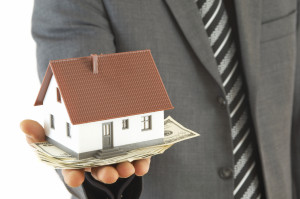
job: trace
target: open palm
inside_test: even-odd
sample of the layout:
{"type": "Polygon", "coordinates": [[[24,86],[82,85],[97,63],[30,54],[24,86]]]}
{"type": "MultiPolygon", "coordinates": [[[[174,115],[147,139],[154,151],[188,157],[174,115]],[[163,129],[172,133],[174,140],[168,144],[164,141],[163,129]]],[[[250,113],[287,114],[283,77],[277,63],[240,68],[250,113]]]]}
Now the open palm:
{"type": "MultiPolygon", "coordinates": [[[[97,167],[81,169],[63,169],[62,172],[64,179],[65,183],[72,187],[76,187],[81,185],[85,178],[84,172],[91,172],[91,175],[97,180],[107,184],[111,184],[117,181],[118,178],[126,178],[134,174],[138,176],[143,176],[148,172],[150,165],[150,158],[146,158],[148,159],[137,160],[131,163],[129,162],[124,162],[114,165],[112,165],[97,167]]],[[[20,125],[20,127],[25,134],[28,145],[36,142],[44,142],[46,137],[44,129],[38,122],[31,120],[23,120],[20,125]]]]}

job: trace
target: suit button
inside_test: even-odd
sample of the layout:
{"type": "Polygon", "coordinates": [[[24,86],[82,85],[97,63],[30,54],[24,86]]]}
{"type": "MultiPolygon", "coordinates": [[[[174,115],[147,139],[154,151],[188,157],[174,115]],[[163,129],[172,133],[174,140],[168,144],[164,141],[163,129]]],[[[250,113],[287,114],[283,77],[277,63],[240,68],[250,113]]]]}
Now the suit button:
{"type": "Polygon", "coordinates": [[[224,168],[219,169],[219,174],[220,178],[224,179],[228,179],[232,178],[233,174],[233,170],[231,168],[227,167],[222,167],[224,168]]]}
{"type": "Polygon", "coordinates": [[[219,96],[217,99],[218,103],[223,107],[226,107],[227,103],[227,102],[223,97],[219,96]]]}

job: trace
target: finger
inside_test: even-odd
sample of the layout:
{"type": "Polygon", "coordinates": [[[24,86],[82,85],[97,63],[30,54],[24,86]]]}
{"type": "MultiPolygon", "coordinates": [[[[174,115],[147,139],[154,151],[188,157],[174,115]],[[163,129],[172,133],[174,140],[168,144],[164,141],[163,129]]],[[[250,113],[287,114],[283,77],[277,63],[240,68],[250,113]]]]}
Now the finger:
{"type": "Polygon", "coordinates": [[[89,167],[90,168],[85,168],[84,171],[87,172],[91,172],[91,168],[89,167]]]}
{"type": "Polygon", "coordinates": [[[135,173],[135,169],[133,165],[131,163],[127,162],[123,162],[121,163],[120,163],[116,165],[116,169],[118,173],[119,177],[123,178],[127,178],[135,173]]]}
{"type": "Polygon", "coordinates": [[[25,133],[27,141],[30,144],[36,142],[40,142],[45,141],[45,133],[44,129],[38,122],[31,120],[23,120],[20,124],[20,126],[21,130],[25,133]]]}
{"type": "Polygon", "coordinates": [[[63,177],[66,184],[71,187],[76,187],[80,186],[83,182],[85,178],[84,171],[83,169],[63,169],[62,172],[63,177]]]}
{"type": "Polygon", "coordinates": [[[143,159],[134,161],[133,164],[133,165],[135,169],[135,174],[138,176],[142,176],[146,174],[147,173],[148,173],[150,166],[150,158],[146,158],[148,159],[143,159]]]}
{"type": "Polygon", "coordinates": [[[93,177],[97,180],[107,184],[111,184],[115,182],[116,182],[119,177],[117,170],[114,167],[110,166],[105,166],[101,167],[96,167],[91,169],[91,173],[93,177]]]}
{"type": "Polygon", "coordinates": [[[147,158],[145,159],[150,165],[151,161],[151,157],[147,158]]]}

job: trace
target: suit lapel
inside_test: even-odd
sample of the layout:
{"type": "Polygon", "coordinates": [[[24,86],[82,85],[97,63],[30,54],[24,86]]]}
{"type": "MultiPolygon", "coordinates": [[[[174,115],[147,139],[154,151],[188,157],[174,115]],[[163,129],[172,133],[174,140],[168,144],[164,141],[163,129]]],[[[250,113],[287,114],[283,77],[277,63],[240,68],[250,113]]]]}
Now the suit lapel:
{"type": "MultiPolygon", "coordinates": [[[[244,70],[246,81],[248,86],[250,106],[252,114],[256,113],[255,109],[256,105],[257,91],[257,87],[259,83],[259,69],[260,65],[259,60],[259,51],[261,20],[261,0],[234,0],[235,4],[237,19],[238,32],[240,40],[241,54],[244,70]]],[[[200,61],[210,74],[222,88],[221,78],[218,71],[216,62],[203,25],[197,6],[193,1],[171,0],[165,0],[175,18],[185,37],[200,61]]],[[[254,121],[256,127],[257,122],[254,121]]]]}
{"type": "Polygon", "coordinates": [[[218,71],[217,66],[208,38],[196,4],[192,1],[174,0],[165,0],[174,16],[177,22],[188,42],[192,48],[194,52],[200,61],[217,83],[221,86],[221,79],[218,71]]]}
{"type": "MultiPolygon", "coordinates": [[[[259,81],[260,54],[259,53],[261,23],[261,4],[260,0],[234,0],[235,4],[237,19],[238,32],[240,40],[241,54],[246,81],[248,86],[250,107],[252,114],[256,114],[257,111],[255,110],[259,81]]],[[[221,79],[218,71],[216,62],[203,25],[197,6],[193,1],[171,0],[165,0],[175,18],[185,37],[202,64],[221,87],[222,87],[221,79]]],[[[255,128],[257,128],[256,122],[254,117],[255,128]]]]}
{"type": "Polygon", "coordinates": [[[258,87],[260,79],[259,71],[260,63],[260,52],[259,45],[260,47],[261,14],[261,4],[260,0],[234,0],[235,4],[237,19],[238,32],[240,41],[241,54],[244,71],[245,77],[248,87],[248,91],[250,106],[251,111],[254,116],[253,118],[255,127],[258,133],[256,118],[257,114],[256,108],[258,87]]]}
{"type": "MultiPolygon", "coordinates": [[[[269,153],[270,149],[268,147],[267,143],[269,139],[267,134],[261,133],[262,124],[259,120],[260,116],[258,108],[259,106],[258,102],[259,94],[259,85],[261,84],[260,69],[260,49],[261,15],[261,0],[235,0],[238,28],[240,38],[241,52],[242,58],[246,79],[248,85],[250,106],[251,112],[253,116],[253,121],[256,131],[257,138],[259,151],[260,151],[261,157],[266,157],[269,153]]],[[[268,178],[269,172],[266,171],[270,164],[271,163],[265,160],[269,158],[261,158],[261,161],[265,178],[268,178]]],[[[269,186],[269,181],[265,181],[266,192],[269,186]]]]}

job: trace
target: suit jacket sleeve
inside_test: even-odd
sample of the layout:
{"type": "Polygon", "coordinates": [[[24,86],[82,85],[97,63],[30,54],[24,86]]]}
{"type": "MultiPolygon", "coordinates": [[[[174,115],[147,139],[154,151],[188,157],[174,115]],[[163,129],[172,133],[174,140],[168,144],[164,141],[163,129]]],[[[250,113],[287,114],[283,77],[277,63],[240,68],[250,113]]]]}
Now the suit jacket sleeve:
{"type": "Polygon", "coordinates": [[[298,0],[297,9],[298,13],[297,14],[297,31],[296,35],[297,39],[297,58],[296,65],[295,78],[294,99],[293,114],[292,133],[292,137],[291,142],[292,146],[291,148],[292,152],[292,156],[293,186],[293,198],[295,199],[299,199],[300,197],[300,146],[299,142],[300,138],[300,15],[299,11],[300,5],[300,0],[298,0]]]}
{"type": "MultiPolygon", "coordinates": [[[[102,1],[94,0],[35,0],[32,21],[32,34],[37,46],[37,62],[40,81],[42,80],[50,59],[51,60],[66,58],[87,56],[91,54],[112,53],[116,51],[113,32],[111,30],[109,21],[104,7],[102,1]]],[[[73,194],[73,198],[119,198],[122,193],[123,198],[138,198],[141,191],[141,178],[133,176],[127,179],[120,179],[113,185],[106,185],[95,180],[88,174],[83,186],[77,188],[65,187],[73,194]]],[[[58,174],[61,176],[60,170],[57,170],[58,174]]]]}

